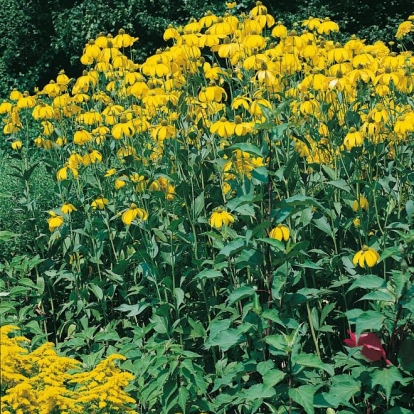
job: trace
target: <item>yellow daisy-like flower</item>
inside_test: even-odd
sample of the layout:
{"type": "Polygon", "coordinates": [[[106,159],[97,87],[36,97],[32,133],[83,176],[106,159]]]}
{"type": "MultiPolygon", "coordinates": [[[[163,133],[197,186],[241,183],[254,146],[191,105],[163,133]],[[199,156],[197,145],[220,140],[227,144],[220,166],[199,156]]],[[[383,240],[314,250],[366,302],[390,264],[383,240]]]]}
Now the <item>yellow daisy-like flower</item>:
{"type": "Polygon", "coordinates": [[[353,203],[352,208],[354,212],[357,212],[359,208],[362,210],[368,210],[369,206],[369,203],[367,199],[362,195],[360,195],[359,200],[360,201],[356,200],[353,203]]]}
{"type": "Polygon", "coordinates": [[[138,217],[140,221],[146,221],[148,218],[148,214],[144,209],[138,208],[136,204],[132,203],[129,208],[129,209],[125,211],[122,215],[122,220],[125,225],[129,225],[138,217]]]}
{"type": "Polygon", "coordinates": [[[106,207],[105,206],[109,204],[109,200],[106,198],[101,197],[96,199],[91,203],[92,208],[96,210],[97,209],[102,210],[106,207]]]}
{"type": "Polygon", "coordinates": [[[77,210],[74,205],[73,205],[69,203],[66,203],[62,205],[61,210],[63,214],[69,214],[73,212],[73,211],[77,211],[77,210]]]}
{"type": "Polygon", "coordinates": [[[397,39],[401,39],[412,31],[414,27],[411,21],[405,21],[401,23],[398,28],[395,36],[397,39]]]}
{"type": "Polygon", "coordinates": [[[20,150],[22,147],[22,143],[19,139],[18,141],[15,141],[11,143],[11,146],[13,150],[20,150]]]}
{"type": "Polygon", "coordinates": [[[378,252],[372,248],[368,246],[364,245],[361,250],[357,252],[354,256],[353,260],[353,264],[356,265],[358,264],[360,267],[364,268],[367,266],[370,268],[377,264],[380,258],[380,256],[378,252]]]}
{"type": "Polygon", "coordinates": [[[357,131],[354,127],[350,127],[349,131],[344,140],[344,145],[348,151],[355,147],[359,147],[363,146],[364,138],[361,132],[357,131]]]}
{"type": "Polygon", "coordinates": [[[288,241],[288,240],[290,236],[290,231],[288,227],[282,224],[279,224],[269,232],[269,237],[280,241],[288,241]]]}
{"type": "Polygon", "coordinates": [[[114,168],[110,169],[107,170],[105,175],[103,176],[105,177],[109,177],[114,175],[115,173],[116,175],[117,170],[114,168]]]}
{"type": "Polygon", "coordinates": [[[209,220],[209,223],[211,227],[219,229],[224,225],[227,226],[235,222],[234,216],[227,212],[222,208],[220,207],[213,212],[209,220]]]}
{"type": "Polygon", "coordinates": [[[52,232],[63,225],[64,221],[63,217],[58,215],[52,211],[50,211],[49,214],[51,217],[47,220],[49,225],[49,230],[52,232]]]}

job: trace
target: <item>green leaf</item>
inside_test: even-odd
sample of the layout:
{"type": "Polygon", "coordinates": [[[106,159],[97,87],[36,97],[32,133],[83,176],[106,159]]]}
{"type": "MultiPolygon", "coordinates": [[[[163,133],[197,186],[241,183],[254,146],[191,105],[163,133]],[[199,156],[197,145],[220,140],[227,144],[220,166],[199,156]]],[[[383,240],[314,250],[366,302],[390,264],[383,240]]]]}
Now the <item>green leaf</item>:
{"type": "Polygon", "coordinates": [[[250,286],[241,286],[232,292],[229,296],[228,301],[228,305],[230,306],[236,302],[240,301],[240,300],[253,295],[256,291],[250,286]]]}
{"type": "Polygon", "coordinates": [[[262,167],[258,167],[252,170],[252,177],[261,182],[266,183],[268,182],[268,171],[266,167],[264,166],[260,166],[262,167]]]}
{"type": "Polygon", "coordinates": [[[335,237],[336,229],[332,229],[325,216],[321,216],[320,218],[314,219],[313,220],[317,228],[319,229],[328,235],[333,238],[335,237]]]}
{"type": "Polygon", "coordinates": [[[290,398],[297,403],[302,406],[307,414],[314,414],[314,408],[313,399],[316,389],[316,388],[308,385],[304,385],[297,388],[290,388],[288,393],[290,398]]]}
{"type": "Polygon", "coordinates": [[[285,327],[285,325],[281,319],[280,319],[278,310],[274,309],[266,309],[261,315],[262,318],[269,320],[278,324],[283,327],[285,327]]]}
{"type": "Polygon", "coordinates": [[[254,401],[259,399],[262,400],[266,398],[270,398],[274,396],[276,393],[275,389],[271,387],[266,387],[262,384],[255,384],[249,388],[244,390],[241,392],[242,398],[243,398],[249,401],[254,401]]]}
{"type": "Polygon", "coordinates": [[[132,305],[123,304],[116,308],[114,309],[123,312],[130,312],[125,316],[130,317],[137,316],[147,308],[150,306],[149,303],[143,302],[139,302],[138,304],[132,305]]]}
{"type": "Polygon", "coordinates": [[[323,363],[319,357],[317,355],[304,353],[299,353],[293,360],[294,364],[297,364],[305,367],[322,369],[323,370],[327,372],[330,376],[334,376],[334,370],[332,366],[328,364],[323,363]]]}
{"type": "Polygon", "coordinates": [[[385,317],[381,312],[371,310],[361,313],[356,320],[356,334],[358,338],[362,332],[367,331],[380,330],[385,317]]]}
{"type": "Polygon", "coordinates": [[[179,389],[179,393],[178,402],[183,414],[187,413],[186,412],[186,406],[189,395],[189,391],[184,387],[182,385],[179,389]]]}
{"type": "Polygon", "coordinates": [[[343,179],[339,179],[339,180],[328,181],[324,184],[328,184],[338,188],[350,194],[351,194],[351,188],[347,182],[343,179]]]}
{"type": "Polygon", "coordinates": [[[315,199],[311,197],[302,195],[296,195],[294,196],[293,196],[283,200],[281,204],[285,207],[286,206],[302,206],[313,205],[317,207],[322,211],[325,211],[325,208],[315,199]]]}
{"type": "Polygon", "coordinates": [[[287,374],[282,371],[277,369],[273,369],[264,373],[263,378],[263,383],[264,389],[266,389],[274,386],[283,380],[286,375],[287,374]]]}
{"type": "Polygon", "coordinates": [[[234,254],[239,251],[244,247],[245,247],[245,242],[244,238],[240,238],[235,239],[228,243],[225,247],[221,249],[216,258],[217,261],[220,261],[222,257],[228,258],[232,256],[234,254]]]}
{"type": "Polygon", "coordinates": [[[361,391],[361,382],[355,380],[351,377],[347,375],[336,375],[332,381],[332,385],[328,393],[323,393],[324,397],[328,403],[332,406],[336,408],[340,405],[346,405],[352,397],[361,391]]]}
{"type": "Polygon", "coordinates": [[[34,289],[38,290],[38,286],[30,279],[26,278],[23,278],[18,281],[18,282],[20,285],[34,289]]]}
{"type": "Polygon", "coordinates": [[[284,243],[278,240],[271,238],[258,238],[257,240],[265,243],[270,245],[270,246],[274,247],[278,250],[283,252],[285,251],[285,247],[284,243]]]}
{"type": "Polygon", "coordinates": [[[229,149],[236,150],[238,149],[244,152],[247,152],[255,155],[259,157],[263,157],[263,154],[261,150],[256,146],[251,144],[245,143],[238,143],[229,147],[229,149]]]}
{"type": "Polygon", "coordinates": [[[360,298],[359,301],[364,300],[382,301],[387,302],[394,302],[396,299],[394,295],[390,292],[386,290],[377,290],[379,291],[374,291],[367,294],[360,298]]]}
{"type": "Polygon", "coordinates": [[[240,333],[233,329],[228,329],[220,332],[215,336],[213,338],[209,337],[205,343],[205,348],[208,349],[213,346],[218,346],[223,352],[228,351],[232,347],[244,341],[244,335],[240,333]]]}
{"type": "Polygon", "coordinates": [[[372,382],[373,386],[378,385],[385,389],[386,396],[388,402],[391,395],[391,391],[394,384],[398,382],[404,385],[405,381],[400,372],[395,366],[391,366],[383,369],[377,369],[373,372],[372,377],[372,382]]]}
{"type": "Polygon", "coordinates": [[[197,274],[195,277],[196,280],[208,279],[212,279],[216,278],[223,277],[222,273],[219,271],[212,269],[205,269],[197,274]]]}
{"type": "Polygon", "coordinates": [[[356,279],[348,289],[348,292],[354,289],[359,288],[367,289],[369,290],[381,288],[386,286],[386,283],[384,279],[374,275],[364,275],[356,279]]]}
{"type": "Polygon", "coordinates": [[[400,407],[394,407],[389,410],[388,410],[383,414],[412,414],[412,410],[410,410],[400,407]]]}
{"type": "Polygon", "coordinates": [[[21,235],[8,231],[3,231],[5,230],[1,231],[0,232],[0,241],[7,242],[11,241],[13,238],[18,237],[21,235]]]}
{"type": "Polygon", "coordinates": [[[94,294],[98,300],[102,300],[103,298],[103,291],[100,286],[99,286],[95,284],[89,284],[89,288],[94,294]]]}
{"type": "Polygon", "coordinates": [[[205,203],[204,192],[201,192],[196,198],[194,201],[193,208],[194,214],[194,218],[197,218],[205,207],[205,203]]]}
{"type": "Polygon", "coordinates": [[[174,296],[176,300],[176,305],[177,309],[180,307],[184,300],[184,291],[180,288],[175,288],[174,291],[174,296]]]}

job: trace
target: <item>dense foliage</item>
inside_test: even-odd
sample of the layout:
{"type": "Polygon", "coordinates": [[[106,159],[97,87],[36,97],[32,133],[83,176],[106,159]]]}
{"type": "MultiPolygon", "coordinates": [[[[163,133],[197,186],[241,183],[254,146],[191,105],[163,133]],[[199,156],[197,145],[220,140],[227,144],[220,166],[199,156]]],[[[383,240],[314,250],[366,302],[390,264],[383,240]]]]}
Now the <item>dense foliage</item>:
{"type": "MultiPolygon", "coordinates": [[[[329,19],[310,17],[289,28],[276,20],[260,2],[248,13],[239,14],[236,3],[228,3],[224,16],[209,13],[180,27],[170,26],[162,33],[167,46],[139,61],[130,50],[141,42],[121,29],[113,35],[100,35],[82,49],[83,74],[72,79],[63,72],[34,94],[15,89],[0,104],[4,126],[0,145],[8,176],[0,178],[1,194],[14,205],[1,203],[0,315],[7,347],[28,356],[28,372],[41,377],[32,354],[55,343],[59,353],[82,361],[86,369],[122,355],[127,359],[109,370],[123,376],[119,384],[123,394],[126,378],[132,380],[119,404],[137,402],[139,412],[284,413],[408,413],[413,411],[413,244],[414,185],[413,164],[414,103],[411,98],[414,85],[412,53],[405,50],[413,31],[413,16],[396,28],[397,54],[381,41],[370,44],[353,35],[341,43],[338,24],[329,19]],[[32,349],[24,350],[9,334],[15,324],[31,342],[32,349]]],[[[2,382],[0,397],[12,414],[24,413],[26,401],[12,397],[18,393],[14,383],[2,382]]],[[[33,413],[73,412],[80,407],[48,409],[32,406],[33,413]]],[[[93,412],[106,413],[108,399],[93,400],[93,412]]],[[[8,374],[17,372],[16,357],[5,362],[8,374]]],[[[74,400],[79,388],[68,388],[74,400]]],[[[50,385],[36,383],[42,393],[50,385]]]]}
{"type": "MultiPolygon", "coordinates": [[[[224,1],[214,0],[173,0],[103,0],[99,1],[79,0],[3,0],[0,15],[0,94],[5,95],[14,87],[32,91],[35,86],[42,87],[54,77],[58,70],[66,69],[71,77],[78,77],[81,73],[82,69],[78,59],[79,52],[90,39],[94,39],[100,32],[116,34],[121,27],[140,38],[141,42],[135,51],[135,58],[141,60],[163,45],[162,33],[168,24],[185,25],[191,16],[199,18],[208,10],[221,14],[225,11],[224,1]]],[[[408,0],[368,0],[327,2],[323,0],[294,0],[286,2],[272,2],[268,5],[269,11],[275,18],[290,26],[296,21],[313,16],[329,17],[338,22],[345,37],[355,33],[369,42],[377,40],[391,41],[399,21],[412,12],[412,2],[408,0]]],[[[235,5],[237,12],[248,12],[254,3],[244,0],[235,5]]]]}

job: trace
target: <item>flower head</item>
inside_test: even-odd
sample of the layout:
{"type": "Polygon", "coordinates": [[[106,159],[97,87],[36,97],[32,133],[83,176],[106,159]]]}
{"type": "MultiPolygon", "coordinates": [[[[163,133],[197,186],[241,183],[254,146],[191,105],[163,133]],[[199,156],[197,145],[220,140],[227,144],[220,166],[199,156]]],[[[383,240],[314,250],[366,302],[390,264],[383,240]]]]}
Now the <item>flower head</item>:
{"type": "Polygon", "coordinates": [[[290,231],[288,227],[282,224],[279,224],[269,232],[269,237],[280,241],[285,240],[283,241],[288,241],[288,240],[290,236],[290,231]]]}
{"type": "Polygon", "coordinates": [[[233,223],[235,219],[234,219],[233,215],[232,215],[224,210],[220,207],[213,212],[209,220],[209,225],[210,223],[211,227],[219,229],[224,225],[228,226],[229,224],[233,223]]]}
{"type": "Polygon", "coordinates": [[[64,222],[64,220],[62,216],[58,215],[52,211],[50,211],[49,214],[51,217],[47,219],[49,226],[49,230],[52,232],[56,229],[62,226],[64,222]]]}
{"type": "Polygon", "coordinates": [[[369,206],[369,203],[367,199],[362,195],[360,195],[359,198],[359,200],[355,200],[353,203],[352,208],[354,212],[356,212],[360,209],[359,208],[362,210],[368,210],[369,206]]]}
{"type": "Polygon", "coordinates": [[[353,264],[356,265],[358,264],[360,267],[365,268],[365,266],[372,267],[376,264],[377,264],[380,258],[380,256],[378,252],[372,248],[365,245],[364,245],[361,250],[357,252],[354,256],[353,260],[353,264]]]}
{"type": "Polygon", "coordinates": [[[110,204],[109,203],[109,200],[106,198],[101,197],[96,199],[91,203],[91,207],[96,210],[97,209],[104,210],[106,205],[110,204]]]}
{"type": "Polygon", "coordinates": [[[382,346],[381,340],[377,336],[376,334],[372,332],[360,335],[360,336],[357,342],[356,338],[356,334],[348,330],[349,338],[344,340],[345,344],[350,347],[357,347],[362,346],[361,352],[364,357],[373,362],[378,361],[384,359],[387,365],[393,365],[386,357],[386,353],[382,346]]]}

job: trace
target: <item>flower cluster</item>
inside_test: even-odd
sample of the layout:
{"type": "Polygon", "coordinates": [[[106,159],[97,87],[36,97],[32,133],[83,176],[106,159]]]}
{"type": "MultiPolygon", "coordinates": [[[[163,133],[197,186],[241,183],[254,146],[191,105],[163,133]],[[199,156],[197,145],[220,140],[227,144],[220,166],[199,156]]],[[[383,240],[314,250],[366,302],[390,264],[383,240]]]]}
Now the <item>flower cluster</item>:
{"type": "Polygon", "coordinates": [[[91,372],[82,372],[80,362],[72,358],[59,356],[56,352],[52,343],[45,343],[32,352],[28,350],[29,341],[23,337],[10,335],[19,327],[8,325],[0,328],[0,362],[2,374],[2,385],[4,392],[0,397],[0,403],[3,414],[15,414],[32,413],[45,414],[57,412],[64,414],[71,414],[89,412],[104,409],[106,413],[119,412],[134,414],[135,400],[128,395],[124,390],[133,378],[132,374],[122,371],[114,364],[114,360],[125,360],[124,356],[115,354],[102,361],[91,372]]]}

